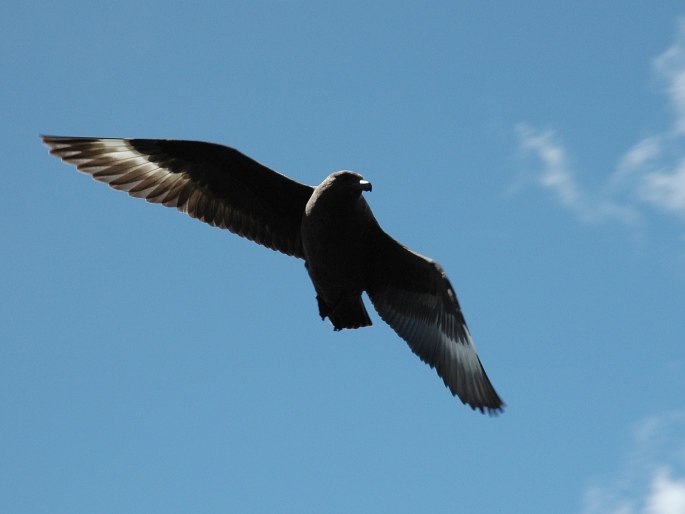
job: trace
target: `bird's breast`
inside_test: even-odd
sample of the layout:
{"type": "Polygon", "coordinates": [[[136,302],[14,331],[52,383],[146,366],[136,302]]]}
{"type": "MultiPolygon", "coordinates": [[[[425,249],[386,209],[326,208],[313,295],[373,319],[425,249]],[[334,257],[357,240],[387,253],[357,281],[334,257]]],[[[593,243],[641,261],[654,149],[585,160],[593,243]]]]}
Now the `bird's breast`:
{"type": "Polygon", "coordinates": [[[319,209],[315,207],[306,211],[302,221],[301,234],[307,268],[311,278],[317,288],[342,289],[348,291],[360,291],[365,289],[370,259],[367,254],[366,235],[363,225],[355,214],[354,210],[332,209],[327,210],[319,209]]]}

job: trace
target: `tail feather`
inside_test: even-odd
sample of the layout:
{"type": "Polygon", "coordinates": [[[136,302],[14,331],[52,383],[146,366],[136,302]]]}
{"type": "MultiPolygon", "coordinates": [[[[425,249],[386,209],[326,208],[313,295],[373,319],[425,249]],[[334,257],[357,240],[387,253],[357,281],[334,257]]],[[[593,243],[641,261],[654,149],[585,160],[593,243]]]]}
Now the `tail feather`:
{"type": "Polygon", "coordinates": [[[334,327],[334,330],[338,331],[344,329],[354,329],[373,325],[360,295],[349,295],[342,298],[340,302],[332,309],[317,295],[317,300],[319,308],[319,312],[322,319],[328,317],[334,327]]]}

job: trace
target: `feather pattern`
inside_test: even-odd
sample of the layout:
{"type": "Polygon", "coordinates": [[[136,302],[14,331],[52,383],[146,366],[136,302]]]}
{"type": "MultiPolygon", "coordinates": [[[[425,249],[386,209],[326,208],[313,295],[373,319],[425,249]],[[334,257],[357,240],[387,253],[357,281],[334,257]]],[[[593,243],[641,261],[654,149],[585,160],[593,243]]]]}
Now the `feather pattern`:
{"type": "Polygon", "coordinates": [[[43,136],[43,141],[50,149],[50,153],[75,166],[81,171],[119,191],[123,191],[134,197],[175,208],[212,226],[228,230],[264,246],[303,259],[300,226],[304,208],[314,189],[290,179],[258,163],[234,149],[210,143],[172,140],[87,138],[43,136]]]}
{"type": "Polygon", "coordinates": [[[434,261],[408,249],[384,233],[375,236],[376,265],[372,274],[372,284],[368,289],[369,297],[378,313],[409,346],[414,353],[435,370],[452,393],[474,409],[494,414],[502,410],[503,404],[489,380],[480,361],[453,288],[441,267],[434,261]],[[386,262],[392,262],[393,266],[386,266],[386,262]]]}

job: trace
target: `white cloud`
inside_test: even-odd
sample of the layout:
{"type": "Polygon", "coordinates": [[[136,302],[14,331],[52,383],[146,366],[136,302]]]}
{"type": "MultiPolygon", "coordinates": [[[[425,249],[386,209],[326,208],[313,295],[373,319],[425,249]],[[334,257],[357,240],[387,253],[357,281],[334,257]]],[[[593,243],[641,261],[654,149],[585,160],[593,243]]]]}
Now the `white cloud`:
{"type": "Polygon", "coordinates": [[[615,220],[629,224],[633,224],[642,220],[648,209],[653,208],[685,220],[685,17],[678,25],[678,30],[673,44],[653,61],[653,69],[672,108],[673,120],[672,126],[659,133],[653,134],[639,141],[617,159],[617,167],[608,175],[605,186],[596,191],[587,190],[580,185],[577,171],[571,166],[567,151],[560,137],[554,132],[534,129],[525,124],[519,124],[516,128],[521,154],[535,158],[542,165],[535,181],[541,186],[553,192],[562,206],[572,211],[580,220],[593,222],[615,220]]]}
{"type": "Polygon", "coordinates": [[[642,170],[651,169],[658,158],[663,152],[660,137],[652,136],[642,140],[631,149],[620,159],[618,167],[610,179],[610,185],[615,189],[619,188],[642,170]]]}
{"type": "Polygon", "coordinates": [[[583,514],[685,514],[685,411],[679,411],[649,418],[636,425],[633,436],[633,448],[617,476],[599,481],[585,491],[583,514]]]}
{"type": "Polygon", "coordinates": [[[642,198],[665,210],[670,211],[676,214],[685,216],[685,159],[682,159],[674,165],[673,170],[666,172],[653,172],[645,175],[640,191],[642,198]]]}
{"type": "Polygon", "coordinates": [[[555,135],[552,131],[538,132],[521,123],[517,128],[521,146],[524,151],[529,151],[537,154],[543,165],[543,170],[539,178],[540,184],[551,189],[557,194],[563,205],[577,208],[580,196],[573,175],[570,170],[565,150],[561,144],[555,140],[555,135]]]}
{"type": "Polygon", "coordinates": [[[685,18],[680,20],[676,38],[672,46],[668,48],[665,52],[654,60],[654,66],[661,79],[664,81],[667,93],[675,111],[675,121],[674,132],[681,134],[685,134],[685,18]]]}
{"type": "Polygon", "coordinates": [[[671,479],[669,469],[661,469],[656,474],[652,482],[650,497],[647,500],[644,511],[649,514],[685,514],[685,479],[671,479]]]}
{"type": "Polygon", "coordinates": [[[640,217],[630,205],[621,205],[605,194],[593,194],[584,189],[577,183],[576,174],[571,165],[563,144],[554,131],[537,131],[524,124],[517,125],[520,149],[524,155],[532,155],[541,161],[542,169],[536,179],[539,185],[552,191],[557,197],[562,205],[575,213],[582,221],[591,222],[596,222],[613,219],[628,223],[636,223],[640,217]]]}

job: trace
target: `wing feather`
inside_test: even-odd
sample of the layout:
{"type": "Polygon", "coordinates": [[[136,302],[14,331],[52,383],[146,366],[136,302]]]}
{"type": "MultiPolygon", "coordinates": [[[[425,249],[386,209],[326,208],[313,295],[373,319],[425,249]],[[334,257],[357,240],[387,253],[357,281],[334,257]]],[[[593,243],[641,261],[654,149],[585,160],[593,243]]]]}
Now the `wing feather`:
{"type": "Polygon", "coordinates": [[[297,182],[262,165],[234,149],[216,144],[193,141],[145,139],[123,139],[41,136],[51,153],[97,180],[137,198],[175,208],[210,225],[225,229],[267,247],[303,259],[300,229],[302,214],[314,188],[297,182]]]}
{"type": "Polygon", "coordinates": [[[372,275],[372,283],[367,292],[377,312],[408,344],[412,351],[437,372],[452,393],[474,409],[493,414],[501,411],[504,404],[496,392],[485,372],[478,356],[455,293],[444,271],[437,263],[406,248],[384,233],[379,235],[375,250],[376,257],[372,275]]]}

